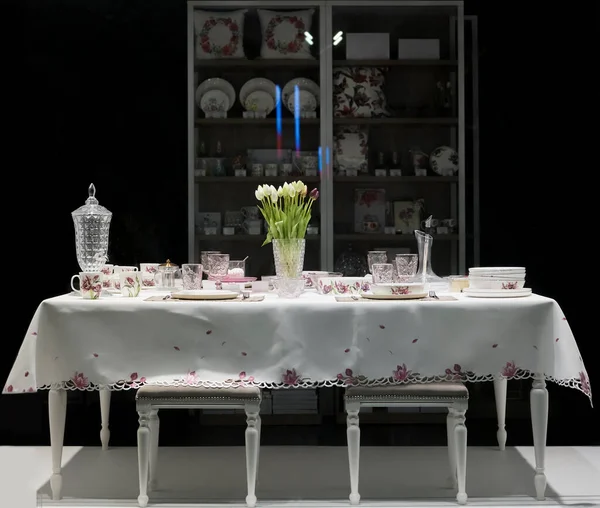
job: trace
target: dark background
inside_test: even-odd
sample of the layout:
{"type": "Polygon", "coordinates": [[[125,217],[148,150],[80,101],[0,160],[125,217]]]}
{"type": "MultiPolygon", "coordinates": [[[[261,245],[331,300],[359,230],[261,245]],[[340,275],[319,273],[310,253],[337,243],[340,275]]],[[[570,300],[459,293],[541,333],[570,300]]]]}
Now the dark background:
{"type": "MultiPolygon", "coordinates": [[[[182,0],[33,0],[4,2],[3,95],[3,169],[4,275],[8,275],[0,359],[0,386],[6,379],[32,315],[41,300],[67,291],[70,276],[78,271],[71,212],[84,202],[89,182],[95,182],[101,204],[112,210],[111,261],[119,265],[169,257],[179,263],[187,258],[187,117],[186,2],[182,0]]],[[[570,2],[567,7],[524,10],[507,2],[467,1],[465,12],[479,16],[481,165],[481,265],[526,265],[529,284],[536,292],[558,300],[575,334],[593,387],[599,383],[597,331],[592,322],[595,300],[595,213],[587,210],[586,190],[594,191],[598,148],[596,54],[592,55],[597,29],[595,8],[586,2],[570,2]]],[[[550,384],[549,445],[600,445],[600,417],[582,393],[550,384]]],[[[46,392],[30,395],[0,397],[0,445],[48,444],[46,392]]],[[[98,444],[99,416],[97,394],[71,394],[65,444],[98,444]]],[[[113,445],[135,445],[136,417],[130,394],[114,394],[111,423],[113,445]]],[[[507,419],[510,446],[532,444],[528,420],[512,420],[509,400],[507,419]]],[[[495,418],[470,423],[470,445],[495,443],[495,418]]],[[[343,443],[345,431],[332,426],[320,430],[319,443],[343,443]]],[[[185,444],[188,435],[179,428],[177,444],[185,444]]],[[[305,431],[296,427],[286,442],[305,431]]]]}

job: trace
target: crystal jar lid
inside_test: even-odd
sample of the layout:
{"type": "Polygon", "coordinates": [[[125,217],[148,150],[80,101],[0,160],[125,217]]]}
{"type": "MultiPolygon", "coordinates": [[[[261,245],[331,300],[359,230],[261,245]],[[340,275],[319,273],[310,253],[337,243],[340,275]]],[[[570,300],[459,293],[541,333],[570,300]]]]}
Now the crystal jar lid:
{"type": "Polygon", "coordinates": [[[168,268],[176,268],[179,266],[176,264],[171,262],[170,259],[166,259],[168,260],[164,263],[159,265],[159,267],[168,268]]]}
{"type": "Polygon", "coordinates": [[[88,191],[89,195],[84,205],[83,205],[76,210],[72,212],[72,216],[105,216],[110,217],[112,216],[112,212],[100,205],[95,195],[96,189],[93,183],[89,185],[88,191]]]}

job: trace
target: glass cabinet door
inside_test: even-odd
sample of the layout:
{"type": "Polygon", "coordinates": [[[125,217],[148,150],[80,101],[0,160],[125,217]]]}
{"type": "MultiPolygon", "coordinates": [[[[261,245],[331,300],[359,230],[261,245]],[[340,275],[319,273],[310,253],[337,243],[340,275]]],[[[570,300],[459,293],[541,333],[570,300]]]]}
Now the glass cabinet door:
{"type": "Polygon", "coordinates": [[[331,191],[332,245],[329,262],[334,270],[357,276],[367,265],[346,262],[350,258],[365,258],[368,250],[386,250],[391,263],[397,253],[418,252],[414,232],[419,229],[433,235],[432,267],[439,276],[465,272],[464,108],[461,102],[464,89],[462,22],[457,22],[463,15],[461,2],[428,2],[422,7],[419,2],[333,1],[329,3],[331,45],[330,49],[331,113],[328,118],[333,159],[331,191]]]}
{"type": "MultiPolygon", "coordinates": [[[[214,250],[230,254],[231,259],[247,259],[246,276],[274,274],[272,246],[261,246],[266,236],[266,226],[257,208],[256,190],[258,185],[268,184],[276,187],[300,179],[311,189],[321,187],[320,147],[326,145],[321,123],[324,95],[321,89],[322,43],[322,10],[318,2],[296,1],[291,9],[289,1],[275,2],[238,2],[204,1],[188,3],[188,77],[189,197],[189,261],[199,261],[201,251],[214,250]]],[[[319,270],[322,264],[321,199],[313,205],[312,219],[306,237],[305,270],[319,270]]]]}

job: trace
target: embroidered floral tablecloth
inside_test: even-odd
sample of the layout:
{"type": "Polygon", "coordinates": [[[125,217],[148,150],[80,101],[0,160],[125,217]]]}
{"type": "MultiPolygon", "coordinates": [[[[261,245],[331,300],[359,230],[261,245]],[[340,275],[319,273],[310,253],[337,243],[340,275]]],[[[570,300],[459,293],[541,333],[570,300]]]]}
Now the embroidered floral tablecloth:
{"type": "Polygon", "coordinates": [[[20,393],[52,388],[91,390],[106,386],[114,390],[136,388],[143,384],[223,386],[250,384],[266,388],[365,385],[449,380],[488,381],[497,376],[520,379],[543,373],[546,379],[581,391],[591,399],[591,389],[584,364],[566,319],[556,301],[539,295],[510,299],[475,299],[458,294],[456,301],[419,301],[337,302],[334,297],[306,293],[296,300],[285,300],[269,294],[262,302],[146,301],[149,291],[136,298],[115,296],[94,301],[66,295],[45,300],[38,307],[4,389],[4,393],[20,393]]]}

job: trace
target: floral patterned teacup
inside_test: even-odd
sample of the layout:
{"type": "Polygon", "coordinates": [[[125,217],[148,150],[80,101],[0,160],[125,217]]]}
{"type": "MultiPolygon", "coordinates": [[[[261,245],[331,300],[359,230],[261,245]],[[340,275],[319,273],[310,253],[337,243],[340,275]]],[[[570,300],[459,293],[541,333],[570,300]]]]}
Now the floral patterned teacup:
{"type": "Polygon", "coordinates": [[[155,274],[158,272],[158,268],[161,263],[140,263],[140,271],[142,279],[142,287],[150,288],[156,286],[155,274]]]}
{"type": "Polygon", "coordinates": [[[101,271],[105,277],[103,278],[105,279],[111,275],[113,274],[114,265],[112,264],[104,264],[106,265],[102,266],[101,271]]]}
{"type": "Polygon", "coordinates": [[[100,297],[102,290],[102,282],[103,274],[100,272],[80,272],[80,273],[72,276],[71,281],[71,287],[73,291],[81,293],[82,298],[87,299],[97,299],[100,297]],[[75,288],[74,281],[76,278],[80,280],[79,289],[75,288]]]}
{"type": "Polygon", "coordinates": [[[119,274],[120,284],[120,288],[122,296],[129,297],[137,297],[140,292],[142,284],[142,277],[140,271],[124,271],[119,274]]]}

